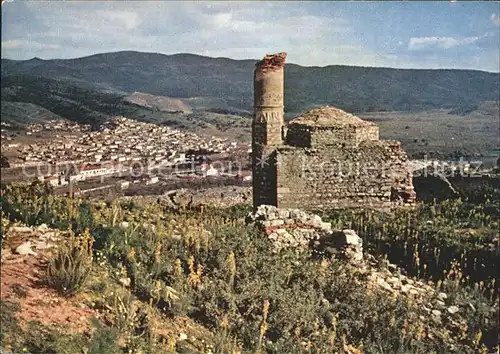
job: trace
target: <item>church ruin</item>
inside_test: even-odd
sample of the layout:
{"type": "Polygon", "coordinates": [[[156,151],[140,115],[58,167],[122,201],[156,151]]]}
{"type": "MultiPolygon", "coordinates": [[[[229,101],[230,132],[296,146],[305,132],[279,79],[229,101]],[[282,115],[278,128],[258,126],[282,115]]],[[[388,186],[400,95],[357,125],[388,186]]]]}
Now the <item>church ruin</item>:
{"type": "Polygon", "coordinates": [[[255,208],[264,204],[284,208],[323,209],[361,207],[386,210],[397,206],[413,204],[415,197],[411,173],[408,167],[408,158],[398,141],[379,140],[379,129],[374,123],[368,122],[334,107],[327,106],[314,109],[303,114],[293,120],[285,128],[284,119],[284,68],[286,53],[267,55],[256,66],[254,73],[254,116],[252,126],[253,204],[255,208]]]}

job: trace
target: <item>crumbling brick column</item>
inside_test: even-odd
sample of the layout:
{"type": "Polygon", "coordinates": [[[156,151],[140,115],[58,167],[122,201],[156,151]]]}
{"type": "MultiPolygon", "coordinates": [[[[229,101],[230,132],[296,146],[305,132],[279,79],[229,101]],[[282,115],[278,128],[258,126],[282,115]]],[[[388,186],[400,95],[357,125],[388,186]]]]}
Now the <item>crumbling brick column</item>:
{"type": "Polygon", "coordinates": [[[262,204],[277,205],[276,178],[276,168],[273,151],[276,146],[282,145],[283,141],[284,109],[284,68],[286,53],[267,55],[257,64],[254,73],[254,114],[252,126],[252,147],[253,177],[253,203],[255,208],[262,204]]]}
{"type": "Polygon", "coordinates": [[[284,122],[284,66],[286,53],[271,55],[266,55],[256,66],[254,73],[254,126],[260,129],[261,134],[254,138],[264,145],[282,145],[282,129],[284,122]]]}

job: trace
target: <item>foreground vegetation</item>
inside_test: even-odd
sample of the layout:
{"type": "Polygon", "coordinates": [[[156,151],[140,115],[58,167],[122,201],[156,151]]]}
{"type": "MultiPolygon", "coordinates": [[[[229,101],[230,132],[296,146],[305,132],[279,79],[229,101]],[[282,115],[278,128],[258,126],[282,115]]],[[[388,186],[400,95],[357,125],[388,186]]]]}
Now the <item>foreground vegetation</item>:
{"type": "Polygon", "coordinates": [[[336,211],[329,214],[331,221],[338,227],[347,227],[355,229],[364,240],[366,248],[383,255],[387,255],[390,262],[400,265],[411,275],[435,281],[442,285],[444,280],[451,278],[462,285],[474,287],[493,299],[497,292],[497,264],[500,254],[498,232],[500,211],[497,204],[487,200],[483,203],[476,204],[458,199],[419,205],[416,209],[401,209],[391,215],[369,211],[336,211]]]}
{"type": "Polygon", "coordinates": [[[334,212],[329,215],[336,226],[354,228],[363,236],[366,248],[388,254],[390,259],[400,262],[410,274],[435,282],[436,291],[443,289],[449,293],[448,304],[471,304],[460,320],[460,329],[450,327],[451,320],[440,323],[431,321],[421,307],[402,295],[392,296],[370,287],[362,270],[338,261],[312,255],[306,250],[284,250],[276,254],[268,241],[255,230],[244,225],[243,218],[249,210],[245,205],[224,210],[208,208],[170,210],[160,202],[144,204],[132,201],[95,202],[52,196],[46,186],[13,184],[2,190],[2,229],[18,221],[30,225],[45,224],[71,232],[67,244],[61,247],[48,266],[46,282],[66,296],[77,293],[86,294],[85,303],[102,315],[104,320],[94,321],[95,330],[89,335],[65,333],[63,329],[17,323],[15,303],[2,303],[2,343],[14,352],[27,351],[34,353],[78,353],[85,347],[88,353],[193,353],[202,352],[225,353],[474,353],[491,351],[496,345],[497,335],[495,278],[483,268],[493,266],[498,253],[493,243],[498,242],[498,209],[490,210],[488,201],[473,204],[459,200],[423,205],[414,212],[404,211],[389,215],[367,212],[334,212]],[[180,328],[188,337],[179,339],[179,323],[180,319],[191,325],[180,328]]]}

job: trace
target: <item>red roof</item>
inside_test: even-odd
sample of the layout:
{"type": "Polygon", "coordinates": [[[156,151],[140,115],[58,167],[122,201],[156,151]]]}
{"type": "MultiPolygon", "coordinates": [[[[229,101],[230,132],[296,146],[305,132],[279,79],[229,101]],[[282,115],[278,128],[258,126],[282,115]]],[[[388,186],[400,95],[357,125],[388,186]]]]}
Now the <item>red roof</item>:
{"type": "Polygon", "coordinates": [[[101,167],[102,166],[98,164],[90,165],[85,164],[80,167],[80,170],[89,170],[100,169],[101,167]]]}

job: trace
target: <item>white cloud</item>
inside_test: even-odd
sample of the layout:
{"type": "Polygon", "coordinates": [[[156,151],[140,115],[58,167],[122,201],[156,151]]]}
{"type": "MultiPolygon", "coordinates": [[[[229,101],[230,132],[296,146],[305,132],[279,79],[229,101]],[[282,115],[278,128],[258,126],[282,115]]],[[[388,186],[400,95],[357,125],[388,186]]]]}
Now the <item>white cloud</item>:
{"type": "Polygon", "coordinates": [[[500,24],[500,18],[497,13],[492,13],[490,17],[490,19],[492,23],[493,24],[497,26],[499,26],[500,24]]]}
{"type": "Polygon", "coordinates": [[[60,46],[55,44],[46,44],[35,41],[23,40],[9,40],[5,41],[2,41],[1,46],[6,49],[13,48],[21,48],[26,49],[24,48],[41,49],[56,49],[60,48],[60,46]]]}
{"type": "Polygon", "coordinates": [[[484,36],[480,36],[466,37],[459,39],[452,37],[440,37],[433,36],[429,37],[414,37],[410,38],[408,45],[408,50],[419,50],[429,48],[436,48],[447,49],[476,42],[484,36]]]}
{"type": "MultiPolygon", "coordinates": [[[[183,52],[238,59],[258,59],[266,53],[288,51],[287,62],[319,66],[339,64],[365,66],[418,67],[425,65],[429,67],[444,66],[451,67],[470,66],[469,56],[461,55],[460,62],[448,61],[455,51],[443,51],[428,61],[423,57],[432,54],[420,49],[429,48],[452,48],[477,42],[481,37],[414,37],[407,41],[412,35],[412,26],[405,27],[409,32],[381,33],[380,24],[375,22],[359,22],[349,12],[335,11],[335,15],[317,10],[326,7],[304,2],[257,2],[253,1],[233,2],[158,1],[136,2],[129,1],[119,2],[67,1],[61,2],[15,1],[2,8],[2,56],[15,59],[27,59],[37,56],[45,59],[56,58],[72,58],[105,52],[131,50],[169,54],[183,52]],[[380,38],[388,38],[382,44],[380,38]],[[405,50],[406,45],[411,51],[405,50]]],[[[481,65],[492,62],[491,51],[476,54],[485,58],[481,65]]],[[[490,45],[496,37],[490,34],[490,45]]],[[[483,31],[491,30],[491,24],[486,23],[489,27],[483,31]]],[[[499,17],[491,17],[492,22],[499,17]]]]}
{"type": "MultiPolygon", "coordinates": [[[[88,11],[89,3],[81,2],[48,3],[26,2],[30,9],[37,14],[36,20],[49,28],[29,35],[41,43],[61,44],[62,50],[47,50],[35,55],[47,58],[62,57],[74,57],[83,53],[91,54],[116,50],[132,50],[158,52],[168,54],[181,52],[202,53],[210,53],[214,56],[227,56],[237,59],[260,58],[265,52],[288,50],[291,58],[298,57],[305,59],[301,64],[307,65],[311,63],[304,47],[309,46],[321,51],[325,54],[335,52],[336,47],[349,44],[349,39],[343,38],[351,29],[348,22],[343,18],[314,15],[301,7],[280,2],[264,2],[256,4],[252,2],[224,2],[206,3],[184,2],[99,2],[92,5],[94,11],[88,11]]],[[[5,54],[13,53],[24,58],[29,57],[37,48],[20,51],[5,47],[5,54]]],[[[7,27],[7,39],[17,39],[14,31],[9,32],[7,27]]],[[[332,64],[323,60],[323,65],[332,64]]]]}
{"type": "Polygon", "coordinates": [[[215,28],[222,28],[222,29],[226,28],[230,26],[232,21],[232,13],[228,12],[223,12],[225,13],[219,13],[213,16],[211,20],[212,23],[215,28]]]}
{"type": "Polygon", "coordinates": [[[96,12],[97,16],[101,18],[102,21],[107,21],[109,25],[125,28],[127,30],[131,30],[136,28],[139,23],[139,19],[137,13],[130,11],[116,11],[102,10],[96,12]]]}

